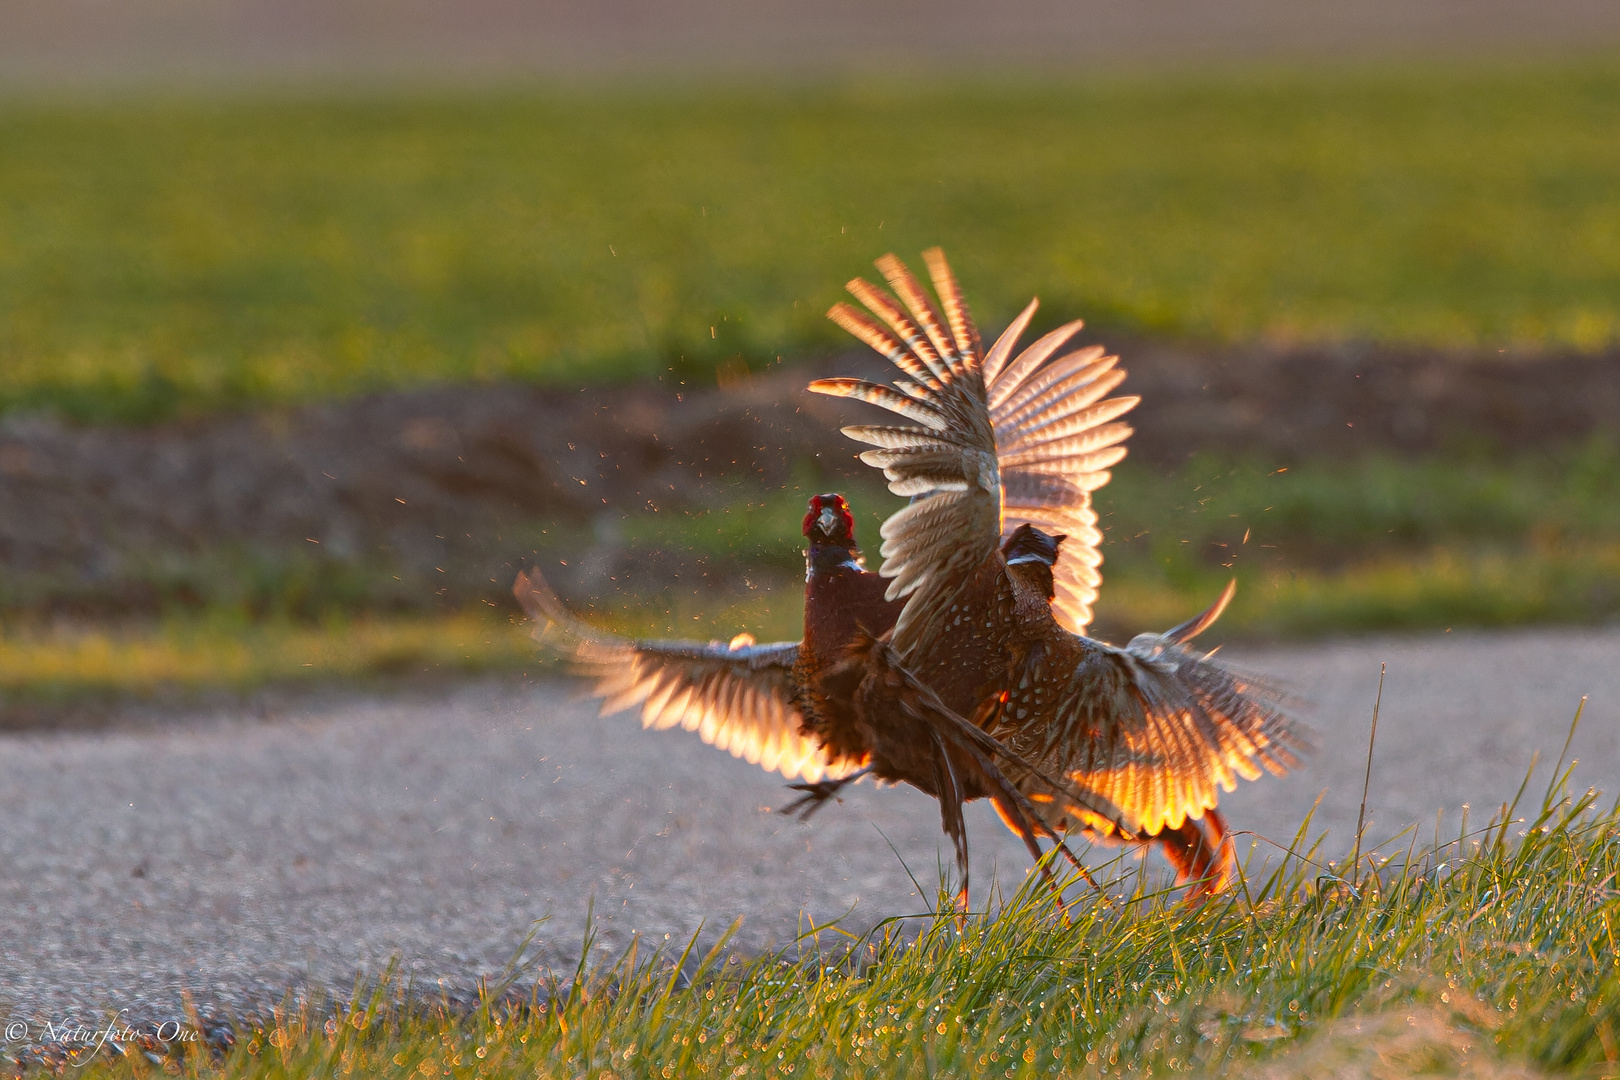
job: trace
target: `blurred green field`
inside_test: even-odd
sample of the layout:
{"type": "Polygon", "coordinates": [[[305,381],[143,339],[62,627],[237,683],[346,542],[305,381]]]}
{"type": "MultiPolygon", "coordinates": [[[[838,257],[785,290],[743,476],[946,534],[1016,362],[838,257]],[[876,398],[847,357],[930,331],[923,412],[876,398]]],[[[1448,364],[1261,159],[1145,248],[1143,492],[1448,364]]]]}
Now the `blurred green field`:
{"type": "MultiPolygon", "coordinates": [[[[0,101],[0,411],[45,410],[86,421],[153,421],[223,409],[253,409],[442,381],[522,380],[564,385],[669,375],[705,384],[727,366],[759,367],[850,346],[821,313],[876,254],[946,244],[983,325],[996,328],[1036,293],[1049,321],[1078,312],[1103,330],[1221,342],[1366,341],[1464,351],[1606,350],[1620,338],[1620,56],[1576,60],[1206,72],[1020,81],[503,91],[0,101]]],[[[1620,614],[1620,449],[1602,440],[1568,451],[1292,463],[1205,457],[1167,475],[1129,459],[1098,498],[1109,540],[1098,627],[1115,638],[1179,621],[1237,575],[1241,589],[1222,632],[1266,636],[1604,619],[1620,614]]],[[[100,623],[110,584],[94,576],[0,579],[0,699],[36,701],[339,678],[528,670],[530,643],[488,604],[507,604],[504,580],[457,591],[415,580],[376,551],[333,562],[324,552],[201,547],[131,569],[129,622],[100,623]]],[[[738,491],[735,502],[690,515],[624,513],[616,544],[747,574],[746,585],[614,593],[610,582],[574,599],[609,626],[652,635],[794,637],[799,621],[799,521],[806,491],[738,491]]],[[[600,542],[597,524],[531,529],[536,564],[573,559],[600,542]]],[[[855,492],[868,542],[893,504],[873,480],[855,492]]]]}
{"type": "Polygon", "coordinates": [[[82,418],[144,420],[200,410],[306,400],[437,380],[596,381],[773,361],[846,344],[821,316],[843,282],[882,252],[945,243],[986,326],[1003,322],[1033,293],[1054,317],[1077,312],[1106,327],[1215,340],[1367,340],[1450,348],[1603,349],[1620,340],[1620,61],[1603,58],[1487,66],[1456,63],[1259,73],[1214,72],[999,85],[858,84],[832,88],[699,87],[372,96],[0,102],[0,411],[44,407],[82,418]]]}

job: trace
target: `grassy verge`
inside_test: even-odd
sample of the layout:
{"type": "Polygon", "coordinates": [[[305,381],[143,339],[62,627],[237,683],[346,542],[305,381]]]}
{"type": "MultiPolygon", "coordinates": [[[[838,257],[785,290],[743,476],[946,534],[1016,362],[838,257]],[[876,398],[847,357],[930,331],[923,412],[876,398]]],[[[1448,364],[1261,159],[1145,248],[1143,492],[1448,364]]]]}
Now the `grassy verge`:
{"type": "MultiPolygon", "coordinates": [[[[485,610],[421,616],[335,616],[319,622],[253,621],[225,611],[178,615],[156,622],[133,621],[114,624],[13,622],[0,625],[0,728],[12,713],[26,718],[85,703],[154,700],[171,704],[263,688],[466,679],[470,677],[550,673],[554,654],[533,639],[533,626],[513,613],[485,610]]],[[[728,639],[745,626],[767,638],[798,636],[800,615],[781,595],[769,591],[705,605],[679,595],[619,598],[590,612],[598,624],[626,633],[728,639]]]]}
{"type": "MultiPolygon", "coordinates": [[[[1497,462],[1459,458],[1417,461],[1306,462],[1281,471],[1253,462],[1198,459],[1172,476],[1127,463],[1097,499],[1107,537],[1098,631],[1115,639],[1175,624],[1208,603],[1233,575],[1241,587],[1217,634],[1275,637],[1557,622],[1592,623],[1620,616],[1620,505],[1604,493],[1620,489],[1620,449],[1595,443],[1563,454],[1497,462]]],[[[287,561],[216,554],[161,567],[125,590],[151,599],[161,618],[105,625],[49,621],[25,607],[0,623],[0,697],[11,703],[70,702],[81,698],[246,690],[265,685],[423,674],[449,676],[533,670],[536,651],[511,606],[506,579],[479,582],[467,608],[437,611],[436,581],[408,581],[359,565],[313,566],[304,552],[287,561]]],[[[704,512],[627,515],[607,540],[586,528],[534,533],[536,565],[566,582],[580,612],[603,627],[634,635],[723,640],[744,629],[762,640],[794,640],[802,628],[802,519],[805,490],[740,491],[735,501],[704,512]],[[620,567],[662,559],[686,568],[678,581],[647,573],[618,581],[611,570],[577,580],[568,566],[604,543],[620,547],[620,567]]],[[[874,483],[850,491],[861,539],[872,549],[883,517],[901,504],[874,483]]],[[[9,581],[5,598],[19,604],[35,592],[71,610],[79,585],[9,581]]]]}
{"type": "Polygon", "coordinates": [[[1262,462],[1198,458],[1172,477],[1126,463],[1097,498],[1108,538],[1100,614],[1106,625],[1139,629],[1171,624],[1203,604],[1234,576],[1241,586],[1223,629],[1278,636],[1468,625],[1599,621],[1620,615],[1620,505],[1605,494],[1620,485],[1620,449],[1601,440],[1554,455],[1525,454],[1506,461],[1457,455],[1415,461],[1385,456],[1350,462],[1316,460],[1277,470],[1262,462]]]}
{"type": "Polygon", "coordinates": [[[1485,66],[1458,63],[976,85],[905,84],[783,89],[697,87],[603,94],[546,92],[378,98],[0,102],[0,410],[45,407],[92,419],[150,419],[179,411],[272,404],[438,380],[509,378],[560,381],[697,373],[845,343],[820,315],[845,280],[882,252],[942,243],[952,252],[982,324],[1000,325],[1037,292],[1050,312],[1143,332],[1231,340],[1371,340],[1446,347],[1606,348],[1620,341],[1619,65],[1601,58],[1485,66]]]}
{"type": "MultiPolygon", "coordinates": [[[[1613,618],[1620,609],[1620,544],[1523,551],[1442,547],[1410,557],[1375,558],[1337,571],[1267,571],[1239,574],[1239,594],[1219,624],[1221,633],[1272,638],[1297,638],[1368,632],[1559,623],[1587,624],[1613,618]]],[[[1108,575],[1099,609],[1100,625],[1118,635],[1171,626],[1210,603],[1234,572],[1199,568],[1169,577],[1155,568],[1127,563],[1108,575]]]]}
{"type": "MultiPolygon", "coordinates": [[[[1531,821],[1506,810],[1489,828],[1424,851],[1400,837],[1397,860],[1372,853],[1357,868],[1292,857],[1265,879],[1247,879],[1230,896],[1191,911],[1175,897],[1149,891],[1134,870],[1109,884],[1110,901],[1078,885],[1066,917],[1059,917],[1045,889],[1033,886],[990,915],[898,919],[846,952],[810,944],[753,962],[631,950],[615,965],[545,978],[528,995],[495,985],[479,1009],[402,1008],[387,985],[333,1012],[318,1006],[291,1007],[263,1027],[247,1029],[219,1060],[193,1054],[182,1062],[189,1075],[270,1078],[320,1076],[756,1077],[931,1076],[1014,1077],[1182,1074],[1248,1076],[1521,1076],[1543,1073],[1620,1076],[1620,966],[1615,963],[1620,902],[1620,810],[1597,808],[1595,792],[1570,800],[1556,785],[1531,821]]],[[[93,1065],[85,1075],[147,1075],[152,1067],[135,1055],[125,1063],[93,1065]]]]}
{"type": "MultiPolygon", "coordinates": [[[[1348,462],[1316,460],[1277,470],[1262,462],[1200,457],[1172,475],[1126,461],[1096,499],[1106,537],[1099,626],[1115,636],[1172,625],[1208,603],[1233,576],[1241,583],[1237,599],[1220,626],[1223,632],[1278,636],[1549,622],[1589,623],[1620,616],[1620,504],[1606,494],[1620,488],[1620,448],[1597,441],[1559,454],[1525,455],[1506,461],[1460,455],[1415,461],[1386,456],[1348,462]]],[[[760,637],[795,633],[802,552],[797,528],[804,492],[786,490],[696,515],[645,515],[626,519],[621,534],[628,545],[691,551],[714,563],[750,567],[765,593],[738,613],[760,637]]],[[[642,633],[680,633],[681,619],[660,619],[668,604],[638,605],[633,597],[618,596],[603,614],[642,633]]],[[[851,493],[860,537],[872,550],[882,518],[901,503],[870,486],[851,493]]]]}
{"type": "Polygon", "coordinates": [[[158,625],[133,624],[120,627],[13,625],[0,631],[0,705],[62,705],[89,697],[139,697],[215,691],[246,691],[265,685],[407,676],[461,676],[522,670],[535,664],[535,650],[525,627],[515,626],[508,618],[471,613],[437,618],[413,618],[334,620],[318,625],[247,622],[225,618],[173,619],[158,625]]]}
{"type": "MultiPolygon", "coordinates": [[[[249,621],[219,613],[178,616],[157,623],[13,625],[0,630],[0,716],[7,706],[57,706],[98,699],[177,699],[218,692],[241,693],[264,687],[422,677],[445,678],[541,672],[547,656],[513,614],[344,615],[315,623],[249,621]]],[[[1415,558],[1364,563],[1331,573],[1246,572],[1237,598],[1211,637],[1297,638],[1361,632],[1597,621],[1620,612],[1620,544],[1515,554],[1440,549],[1415,558]]],[[[744,630],[762,641],[797,639],[802,625],[802,583],[797,577],[767,568],[749,590],[611,594],[577,605],[588,619],[603,628],[638,636],[725,640],[744,630]]],[[[1199,567],[1169,576],[1156,566],[1123,562],[1109,564],[1096,632],[1114,640],[1175,625],[1217,596],[1232,571],[1199,567]]]]}

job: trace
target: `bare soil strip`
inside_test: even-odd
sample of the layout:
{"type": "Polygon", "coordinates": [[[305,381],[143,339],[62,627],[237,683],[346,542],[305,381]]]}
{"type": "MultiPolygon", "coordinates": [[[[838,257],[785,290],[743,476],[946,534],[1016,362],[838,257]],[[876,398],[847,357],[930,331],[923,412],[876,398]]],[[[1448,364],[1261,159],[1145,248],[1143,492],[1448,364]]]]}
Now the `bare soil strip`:
{"type": "MultiPolygon", "coordinates": [[[[250,552],[268,563],[295,557],[327,569],[355,567],[370,575],[378,604],[460,606],[482,599],[509,606],[508,585],[542,529],[575,529],[582,549],[612,544],[591,530],[648,506],[688,512],[734,503],[740,490],[779,491],[797,478],[835,489],[852,478],[875,480],[837,429],[851,413],[802,389],[808,379],[827,372],[881,374],[864,355],[855,354],[699,389],[672,382],[585,390],[504,386],[451,386],[371,396],[272,414],[229,415],[141,428],[77,427],[43,417],[12,416],[0,423],[0,556],[6,605],[91,617],[153,611],[165,566],[216,551],[250,552]]],[[[1279,466],[1314,457],[1344,458],[1375,452],[1425,454],[1463,445],[1503,454],[1547,450],[1620,429],[1620,356],[1452,357],[1347,346],[1334,349],[1217,349],[1103,337],[1127,359],[1128,389],[1146,402],[1130,415],[1132,459],[1172,467],[1199,450],[1258,457],[1279,466]]],[[[650,566],[625,566],[655,588],[682,565],[650,566]]],[[[574,568],[547,567],[566,592],[574,568]]]]}

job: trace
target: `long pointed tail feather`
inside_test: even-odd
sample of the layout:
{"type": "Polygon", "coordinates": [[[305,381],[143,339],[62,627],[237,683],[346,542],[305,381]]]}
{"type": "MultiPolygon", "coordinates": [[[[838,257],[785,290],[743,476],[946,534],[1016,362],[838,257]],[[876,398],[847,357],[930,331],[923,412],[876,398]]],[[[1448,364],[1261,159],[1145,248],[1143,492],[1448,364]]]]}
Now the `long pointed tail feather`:
{"type": "Polygon", "coordinates": [[[1175,627],[1161,635],[1168,643],[1182,645],[1192,640],[1215,623],[1235,595],[1237,582],[1234,577],[1227,585],[1219,597],[1199,615],[1175,627]]]}

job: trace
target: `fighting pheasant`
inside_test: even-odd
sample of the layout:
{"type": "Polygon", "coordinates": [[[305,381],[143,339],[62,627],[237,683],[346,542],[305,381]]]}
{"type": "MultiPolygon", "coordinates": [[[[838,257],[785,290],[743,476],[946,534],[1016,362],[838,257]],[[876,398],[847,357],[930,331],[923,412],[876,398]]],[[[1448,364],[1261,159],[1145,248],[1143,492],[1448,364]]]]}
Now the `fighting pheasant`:
{"type": "MultiPolygon", "coordinates": [[[[1013,764],[1022,776],[1042,778],[1042,767],[1008,751],[990,736],[940,705],[927,688],[894,673],[908,692],[926,703],[923,708],[901,707],[879,733],[828,724],[827,717],[849,715],[851,655],[865,655],[890,630],[904,605],[886,599],[887,579],[864,569],[854,535],[854,519],[841,495],[813,496],[802,528],[808,541],[804,640],[759,646],[744,633],[729,642],[633,641],[598,632],[570,613],[537,571],[517,575],[514,596],[538,624],[558,626],[576,639],[574,662],[594,675],[603,715],[640,705],[644,727],[663,729],[679,725],[733,755],[803,781],[791,786],[805,794],[783,810],[808,816],[850,782],[867,775],[889,782],[910,782],[931,795],[958,789],[941,782],[940,766],[955,759],[951,784],[964,783],[965,798],[989,797],[1035,858],[1041,854],[1035,837],[1049,838],[1078,866],[1073,855],[1001,768],[1013,764]]],[[[960,810],[963,798],[940,797],[943,820],[955,843],[966,886],[967,856],[960,810]]]]}
{"type": "Polygon", "coordinates": [[[857,635],[883,636],[891,629],[903,605],[885,598],[887,580],[864,568],[851,511],[841,494],[812,496],[801,528],[807,541],[804,634],[802,641],[758,645],[745,633],[728,642],[634,641],[602,634],[573,616],[537,572],[519,573],[513,594],[537,624],[555,624],[578,639],[573,659],[595,678],[595,693],[603,698],[602,715],[640,705],[644,728],[664,729],[680,726],[740,758],[800,782],[812,811],[833,789],[825,784],[852,779],[865,763],[859,757],[825,752],[815,737],[821,711],[820,675],[843,655],[857,635]]]}
{"type": "MultiPolygon", "coordinates": [[[[848,702],[829,702],[826,675],[855,645],[885,639],[903,605],[885,598],[888,580],[862,568],[848,507],[839,496],[813,498],[803,526],[808,545],[803,642],[756,646],[745,634],[730,643],[635,642],[598,633],[570,614],[537,574],[519,575],[513,591],[536,622],[559,625],[577,638],[575,657],[594,675],[604,714],[640,705],[644,727],[696,730],[705,741],[788,776],[806,796],[791,806],[808,814],[850,781],[870,775],[880,780],[911,782],[930,794],[962,788],[969,798],[993,797],[1004,818],[1019,823],[1031,854],[1039,854],[1032,836],[1053,836],[1002,772],[1006,748],[949,710],[936,708],[897,713],[880,738],[851,725],[830,728],[825,717],[848,702]],[[935,775],[949,759],[954,779],[935,775]],[[940,746],[956,748],[953,758],[942,757],[940,746]]],[[[1078,474],[1064,456],[1019,446],[1017,438],[1025,396],[1008,394],[989,412],[993,423],[1008,433],[1008,449],[1022,456],[999,463],[1000,471],[1020,494],[1007,519],[1008,534],[1027,522],[1092,538],[1088,549],[1059,568],[1050,608],[1063,625],[1085,626],[1099,578],[1095,512],[1090,509],[1090,492],[1108,478],[1095,464],[1078,474]]],[[[1114,421],[1138,402],[1133,396],[1102,400],[1124,376],[1097,348],[1085,350],[1084,387],[1069,379],[1072,401],[1088,407],[1069,424],[1110,462],[1122,458],[1130,427],[1114,421]]],[[[1040,392],[1048,361],[1079,323],[1044,337],[1012,360],[1013,378],[1040,392]]],[[[873,343],[885,332],[867,315],[841,304],[830,313],[834,320],[873,343]]],[[[960,800],[941,798],[942,817],[966,870],[965,836],[960,827],[960,800]]],[[[849,287],[876,310],[898,313],[892,301],[860,280],[849,287]]],[[[1035,311],[1032,303],[1004,339],[1009,351],[1035,311]]],[[[911,353],[900,349],[889,358],[904,365],[911,353]]],[[[1036,775],[1041,770],[1025,760],[1021,774],[1036,775]]],[[[851,689],[841,682],[835,696],[851,689]]]]}
{"type": "MultiPolygon", "coordinates": [[[[1272,697],[1184,646],[1219,615],[1232,589],[1204,614],[1163,635],[1140,635],[1122,649],[1083,636],[1097,588],[1100,538],[1088,498],[1124,453],[1106,423],[1135,400],[1102,398],[1121,376],[1098,348],[1081,349],[1046,364],[1080,326],[1059,327],[1015,359],[1012,350],[1035,310],[1033,302],[985,353],[950,269],[937,248],[925,254],[944,317],[905,267],[890,255],[877,264],[901,301],[861,281],[849,289],[884,325],[843,304],[829,314],[894,363],[902,375],[891,387],[853,379],[818,379],[810,390],[874,403],[912,422],[905,426],[846,426],[845,434],[874,447],[860,457],[885,472],[891,491],[914,499],[881,527],[887,596],[906,603],[888,639],[868,641],[825,679],[834,690],[823,740],[865,737],[874,759],[897,752],[895,734],[916,727],[912,716],[965,717],[995,740],[1003,773],[1035,807],[1048,832],[1078,828],[1093,839],[1158,843],[1196,896],[1225,887],[1234,857],[1216,808],[1219,788],[1291,768],[1302,742],[1272,697]]],[[[959,810],[944,804],[988,794],[1010,827],[1032,843],[1021,815],[1007,813],[1007,800],[954,774],[979,765],[970,755],[937,747],[934,791],[967,876],[959,810]]]]}
{"type": "MultiPolygon", "coordinates": [[[[1066,536],[1051,536],[1025,524],[1003,548],[1014,593],[1014,634],[1006,688],[976,719],[1022,758],[1042,766],[1038,777],[1009,770],[1020,787],[1045,784],[1047,775],[1062,775],[1134,816],[1142,835],[1159,844],[1181,883],[1196,882],[1194,896],[1222,891],[1228,885],[1235,859],[1223,817],[1218,810],[1208,765],[1189,742],[1163,730],[1158,749],[1147,743],[1123,750],[1107,744],[1110,737],[1130,739],[1150,724],[1152,712],[1196,718],[1209,715],[1212,697],[1215,713],[1240,714],[1251,705],[1242,699],[1247,689],[1226,671],[1181,649],[1217,619],[1236,591],[1233,582],[1207,611],[1161,635],[1141,635],[1122,651],[1065,630],[1041,612],[1053,590],[1053,569],[1066,536]],[[1064,699],[1051,710],[1063,720],[1051,724],[1042,718],[1042,696],[1049,692],[1047,672],[1074,672],[1064,699]],[[1137,666],[1131,657],[1160,658],[1176,668],[1189,664],[1192,669],[1165,679],[1163,667],[1137,666]],[[1178,798],[1188,805],[1206,802],[1200,818],[1184,807],[1180,823],[1173,820],[1178,798]],[[1110,775],[1121,767],[1134,776],[1110,775]]],[[[1132,838],[1121,817],[1096,819],[1081,810],[1042,815],[1058,833],[1078,827],[1095,838],[1132,838]]],[[[1199,723],[1201,737],[1216,744],[1243,741],[1235,731],[1212,723],[1199,723]]],[[[1292,763],[1290,739],[1283,739],[1280,753],[1260,757],[1282,767],[1292,763]]],[[[1233,786],[1230,765],[1214,764],[1215,776],[1229,791],[1233,786]]]]}

